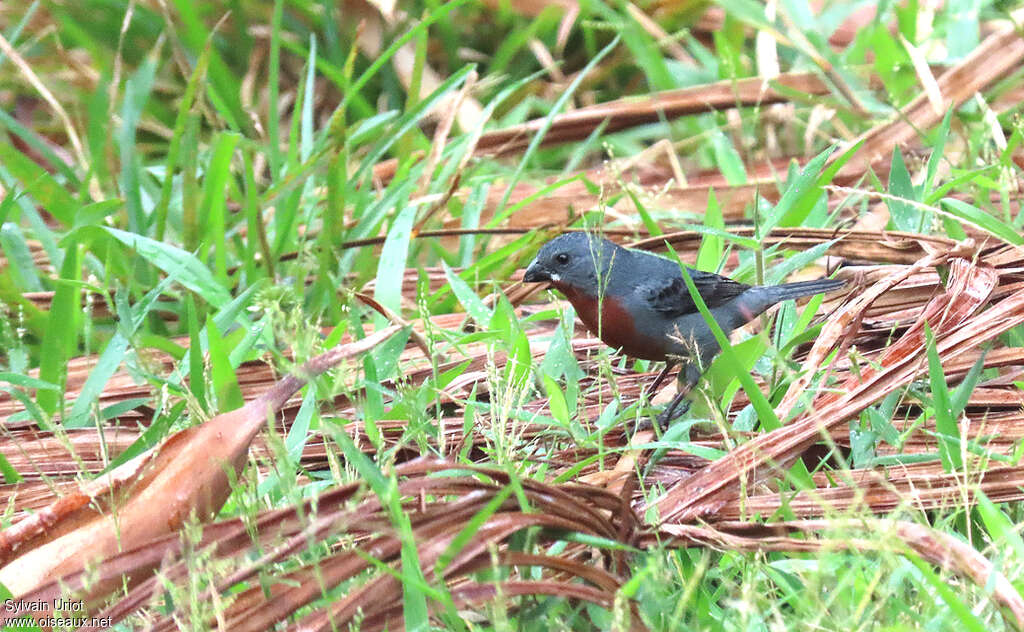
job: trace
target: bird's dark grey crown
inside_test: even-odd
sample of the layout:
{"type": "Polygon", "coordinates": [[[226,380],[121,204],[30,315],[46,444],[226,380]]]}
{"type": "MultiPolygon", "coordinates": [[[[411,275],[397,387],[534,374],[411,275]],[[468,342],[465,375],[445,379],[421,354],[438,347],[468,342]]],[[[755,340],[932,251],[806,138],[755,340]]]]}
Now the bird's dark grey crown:
{"type": "Polygon", "coordinates": [[[594,261],[607,261],[617,246],[594,234],[582,232],[572,232],[563,234],[543,245],[537,256],[543,260],[549,260],[561,254],[567,254],[576,257],[587,257],[594,261]]]}
{"type": "Polygon", "coordinates": [[[592,295],[598,291],[598,277],[608,273],[617,254],[627,253],[614,244],[595,235],[579,232],[562,234],[541,247],[536,258],[528,268],[524,276],[524,281],[530,282],[552,281],[592,295]]]}

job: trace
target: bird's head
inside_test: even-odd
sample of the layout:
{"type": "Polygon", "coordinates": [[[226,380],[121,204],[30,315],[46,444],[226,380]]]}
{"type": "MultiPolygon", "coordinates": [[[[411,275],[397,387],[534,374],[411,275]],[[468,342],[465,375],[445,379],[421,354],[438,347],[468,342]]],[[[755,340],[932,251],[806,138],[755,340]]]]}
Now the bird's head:
{"type": "Polygon", "coordinates": [[[568,288],[594,296],[598,293],[599,283],[598,276],[607,274],[620,247],[606,240],[583,232],[563,233],[542,246],[533,262],[527,268],[523,280],[529,283],[550,282],[560,289],[568,288]]]}

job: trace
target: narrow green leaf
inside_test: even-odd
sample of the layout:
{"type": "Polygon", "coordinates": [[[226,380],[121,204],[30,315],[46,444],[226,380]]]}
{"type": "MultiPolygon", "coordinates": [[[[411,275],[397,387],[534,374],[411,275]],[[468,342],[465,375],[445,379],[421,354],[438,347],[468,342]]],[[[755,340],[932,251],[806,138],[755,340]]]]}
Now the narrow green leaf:
{"type": "Polygon", "coordinates": [[[456,297],[480,328],[487,329],[490,323],[491,311],[467,283],[452,270],[443,260],[442,265],[450,287],[456,297]]]}
{"type": "Polygon", "coordinates": [[[735,356],[728,338],[715,320],[689,275],[684,272],[682,276],[692,299],[717,340],[726,363],[734,369],[735,373],[757,414],[762,427],[767,431],[772,431],[782,426],[770,403],[757,386],[749,372],[743,370],[739,359],[735,356]]]}
{"type": "Polygon", "coordinates": [[[927,163],[925,180],[922,184],[922,194],[921,199],[926,199],[932,193],[936,175],[941,162],[944,157],[944,151],[947,140],[950,127],[953,108],[947,109],[947,111],[937,131],[937,136],[935,140],[932,144],[932,152],[927,163]]]}
{"type": "Polygon", "coordinates": [[[954,198],[944,198],[940,203],[942,208],[953,216],[1009,243],[1015,245],[1024,245],[1024,238],[1014,227],[1003,222],[994,216],[964,201],[954,198]]]}
{"type": "Polygon", "coordinates": [[[225,218],[227,197],[225,189],[231,176],[231,161],[237,144],[241,137],[234,133],[220,133],[217,138],[212,156],[205,168],[203,194],[201,206],[201,216],[203,220],[201,224],[204,244],[203,252],[212,246],[214,250],[214,266],[217,279],[222,286],[228,286],[227,267],[226,218],[225,218]]]}
{"type": "Polygon", "coordinates": [[[205,369],[201,339],[201,333],[195,301],[192,295],[185,296],[186,318],[189,336],[188,357],[188,371],[189,389],[202,409],[208,409],[208,403],[206,398],[205,369]]]}
{"type": "MultiPolygon", "coordinates": [[[[270,43],[267,86],[268,92],[268,114],[266,125],[269,139],[280,139],[279,125],[280,117],[279,111],[280,85],[280,57],[283,10],[284,0],[275,0],[270,25],[270,43]]],[[[282,160],[279,143],[275,141],[268,143],[267,153],[270,169],[271,177],[276,178],[281,174],[282,160]]]]}
{"type": "Polygon", "coordinates": [[[72,226],[75,214],[79,205],[70,193],[61,186],[48,172],[8,143],[0,141],[0,163],[12,176],[18,180],[27,194],[37,201],[44,209],[65,226],[72,226]]]}
{"type": "Polygon", "coordinates": [[[897,231],[916,232],[921,230],[922,214],[919,208],[907,203],[901,200],[917,201],[909,173],[902,158],[900,150],[897,146],[893,151],[889,179],[889,193],[897,199],[889,198],[885,200],[890,212],[890,220],[897,231]]]}
{"type": "Polygon", "coordinates": [[[47,419],[43,410],[37,403],[39,391],[35,400],[30,397],[21,389],[0,386],[0,392],[5,392],[14,399],[18,400],[24,408],[24,413],[20,414],[12,415],[7,419],[8,423],[18,420],[31,418],[38,427],[45,431],[54,431],[54,425],[47,419]]]}
{"type": "MultiPolygon", "coordinates": [[[[696,261],[696,268],[704,271],[717,272],[722,261],[724,250],[724,240],[719,234],[705,233],[698,250],[696,261]]],[[[704,226],[719,231],[725,232],[724,219],[721,208],[713,189],[710,189],[704,217],[704,226]]]]}
{"type": "Polygon", "coordinates": [[[19,289],[25,292],[37,292],[45,290],[37,272],[35,263],[28,243],[19,226],[12,222],[0,223],[0,247],[6,256],[7,262],[6,269],[0,269],[0,274],[7,274],[19,289]]]}
{"type": "Polygon", "coordinates": [[[98,401],[107,383],[121,365],[129,346],[129,340],[117,331],[107,345],[96,364],[91,371],[76,400],[68,417],[63,424],[68,428],[80,428],[90,425],[90,410],[98,401]]]}
{"type": "Polygon", "coordinates": [[[568,426],[569,422],[569,411],[565,396],[561,388],[556,381],[547,375],[541,375],[548,398],[549,407],[552,417],[564,426],[568,426]]]}
{"type": "Polygon", "coordinates": [[[733,186],[745,185],[748,180],[744,164],[730,137],[718,128],[708,131],[708,141],[715,159],[715,164],[725,178],[728,185],[733,186]]]}
{"type": "Polygon", "coordinates": [[[411,204],[400,210],[388,229],[386,238],[382,247],[376,277],[376,286],[374,290],[374,298],[382,305],[398,313],[401,312],[402,285],[406,268],[412,228],[419,207],[411,204]]]}
{"type": "Polygon", "coordinates": [[[806,267],[824,255],[839,239],[837,238],[816,245],[804,251],[787,258],[776,264],[769,270],[766,281],[770,283],[782,283],[791,274],[806,267]]]}
{"type": "Polygon", "coordinates": [[[986,357],[989,349],[984,348],[978,359],[958,386],[953,393],[950,402],[951,412],[954,418],[959,418],[965,409],[969,399],[981,378],[984,369],[986,357]]]}
{"type": "MultiPolygon", "coordinates": [[[[39,377],[42,381],[54,384],[63,384],[67,370],[67,361],[77,349],[82,315],[80,300],[81,292],[80,287],[74,284],[58,284],[49,311],[47,330],[42,341],[39,377]]],[[[60,278],[75,281],[81,281],[81,248],[73,244],[65,254],[64,264],[61,269],[60,278]]],[[[37,392],[38,404],[46,413],[53,414],[57,408],[59,397],[58,393],[47,390],[37,392]]]]}
{"type": "Polygon", "coordinates": [[[57,155],[49,141],[40,136],[35,130],[22,124],[4,109],[0,109],[0,128],[5,128],[18,137],[35,152],[39,155],[68,182],[69,188],[78,188],[81,183],[78,176],[65,159],[57,155]]]}
{"type": "Polygon", "coordinates": [[[1012,520],[1003,512],[979,489],[974,491],[974,497],[977,503],[978,511],[996,547],[1000,549],[1005,545],[1010,545],[1018,561],[1024,560],[1024,540],[1018,532],[1016,527],[1012,520]]]}
{"type": "Polygon", "coordinates": [[[835,148],[829,148],[822,152],[806,163],[796,176],[788,178],[786,188],[772,212],[768,216],[764,224],[759,227],[758,234],[764,236],[777,226],[800,226],[813,208],[817,200],[822,194],[822,189],[819,181],[826,161],[833,152],[835,148]]]}
{"type": "Polygon", "coordinates": [[[11,485],[20,482],[23,478],[10,463],[4,455],[0,452],[0,474],[3,477],[5,484],[11,485]]]}
{"type": "Polygon", "coordinates": [[[961,438],[957,419],[954,415],[951,406],[949,389],[937,351],[934,338],[930,328],[926,323],[925,328],[928,361],[929,365],[929,379],[932,393],[939,452],[945,471],[949,472],[958,470],[963,466],[960,451],[960,442],[961,438]]]}
{"type": "Polygon", "coordinates": [[[217,411],[224,412],[240,408],[244,402],[235,371],[235,367],[231,363],[228,350],[213,317],[208,317],[206,323],[207,344],[210,360],[210,373],[217,404],[217,411]]]}
{"type": "MultiPolygon", "coordinates": [[[[648,83],[651,91],[670,90],[679,86],[666,62],[666,57],[660,49],[659,43],[654,40],[642,24],[637,22],[634,16],[630,15],[620,31],[624,43],[631,51],[636,62],[643,70],[643,76],[648,83]]],[[[604,3],[595,3],[597,7],[604,3]]]]}
{"type": "MultiPolygon", "coordinates": [[[[165,234],[168,210],[173,187],[175,173],[180,166],[179,162],[181,153],[182,141],[186,130],[186,126],[202,81],[206,76],[211,52],[210,49],[211,43],[208,39],[187,82],[184,93],[178,104],[173,133],[167,151],[167,155],[164,164],[164,177],[161,187],[161,194],[154,210],[156,228],[154,234],[156,240],[163,241],[165,234]]],[[[276,143],[268,143],[270,148],[274,148],[276,143]]]]}
{"type": "Polygon", "coordinates": [[[285,447],[290,459],[294,464],[298,464],[305,446],[309,438],[309,431],[316,409],[316,389],[308,385],[299,409],[285,439],[285,447]]]}
{"type": "Polygon", "coordinates": [[[657,236],[663,233],[660,226],[654,219],[641,198],[633,188],[629,187],[626,192],[633,204],[635,209],[646,229],[651,236],[657,236]]]}
{"type": "Polygon", "coordinates": [[[218,283],[207,267],[191,254],[169,244],[161,242],[139,235],[109,227],[103,227],[105,231],[135,251],[147,261],[184,286],[194,291],[215,307],[222,307],[231,299],[228,291],[218,283]]]}
{"type": "Polygon", "coordinates": [[[300,126],[301,131],[300,138],[300,159],[304,162],[309,160],[313,151],[314,137],[314,123],[313,119],[316,94],[316,76],[317,42],[315,35],[311,33],[309,37],[310,48],[307,63],[300,126]]]}
{"type": "Polygon", "coordinates": [[[7,372],[0,372],[0,382],[6,382],[18,387],[33,389],[41,389],[59,391],[60,387],[54,384],[25,375],[17,373],[7,372]]]}
{"type": "Polygon", "coordinates": [[[121,125],[118,129],[117,136],[122,169],[120,185],[121,195],[125,200],[131,232],[142,234],[146,232],[147,222],[146,213],[142,203],[141,157],[137,154],[136,131],[155,79],[156,61],[151,53],[126,82],[124,97],[121,110],[121,125]]]}

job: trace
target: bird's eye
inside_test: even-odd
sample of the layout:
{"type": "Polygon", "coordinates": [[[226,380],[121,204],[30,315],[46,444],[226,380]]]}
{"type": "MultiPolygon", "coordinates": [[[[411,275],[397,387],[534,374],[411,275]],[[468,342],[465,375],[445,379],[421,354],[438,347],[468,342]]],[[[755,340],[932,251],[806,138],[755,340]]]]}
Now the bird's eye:
{"type": "Polygon", "coordinates": [[[567,253],[558,253],[554,258],[557,263],[561,265],[567,264],[570,258],[567,253]]]}

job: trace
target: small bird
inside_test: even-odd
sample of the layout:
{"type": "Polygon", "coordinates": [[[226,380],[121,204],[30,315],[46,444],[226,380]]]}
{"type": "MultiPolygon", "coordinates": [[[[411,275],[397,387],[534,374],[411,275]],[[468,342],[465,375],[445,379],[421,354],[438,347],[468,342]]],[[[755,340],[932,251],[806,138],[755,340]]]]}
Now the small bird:
{"type": "Polygon", "coordinates": [[[841,280],[823,279],[772,286],[753,286],[737,282],[723,276],[686,267],[659,255],[621,247],[605,239],[587,233],[576,232],[562,234],[543,245],[525,272],[523,280],[529,283],[548,282],[565,295],[586,327],[610,347],[619,348],[628,356],[667,363],[666,367],[647,391],[653,393],[672,367],[678,363],[683,364],[678,376],[680,390],[656,421],[663,427],[674,417],[673,413],[720,349],[715,337],[692,299],[682,275],[685,270],[717,323],[726,334],[750,321],[776,303],[839,289],[845,282],[841,280]]]}

